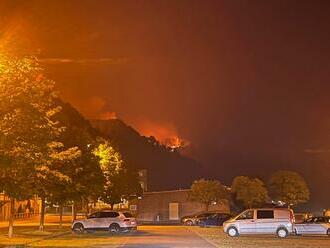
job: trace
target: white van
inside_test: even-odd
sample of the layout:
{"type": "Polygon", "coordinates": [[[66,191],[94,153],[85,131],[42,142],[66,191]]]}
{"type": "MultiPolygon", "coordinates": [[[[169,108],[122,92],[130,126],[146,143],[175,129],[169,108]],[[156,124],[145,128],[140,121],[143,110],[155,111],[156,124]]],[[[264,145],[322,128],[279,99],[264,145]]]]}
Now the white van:
{"type": "Polygon", "coordinates": [[[256,209],[249,209],[245,211],[233,218],[227,221],[223,224],[224,232],[228,234],[231,238],[242,234],[276,234],[279,238],[284,238],[293,232],[294,215],[292,210],[283,208],[260,208],[256,209]]]}

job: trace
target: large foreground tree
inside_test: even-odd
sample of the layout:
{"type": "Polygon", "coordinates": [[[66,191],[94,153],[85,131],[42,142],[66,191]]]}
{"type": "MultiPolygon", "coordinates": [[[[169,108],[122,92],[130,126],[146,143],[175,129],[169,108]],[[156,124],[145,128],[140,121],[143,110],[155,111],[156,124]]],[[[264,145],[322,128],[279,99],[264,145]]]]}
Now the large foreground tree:
{"type": "MultiPolygon", "coordinates": [[[[0,156],[8,162],[2,164],[1,177],[1,188],[13,199],[20,197],[27,197],[33,194],[40,194],[42,201],[41,215],[40,222],[40,229],[43,230],[44,212],[44,203],[48,193],[49,188],[53,181],[68,181],[71,179],[62,173],[62,168],[67,165],[66,160],[70,160],[79,156],[80,152],[76,147],[68,149],[64,147],[62,143],[58,142],[58,137],[64,129],[53,116],[60,111],[60,107],[56,106],[54,101],[56,97],[54,89],[54,82],[46,78],[36,58],[30,57],[16,58],[18,57],[0,56],[0,136],[1,140],[0,147],[0,156]],[[13,187],[13,182],[16,182],[15,187],[13,187]]],[[[13,222],[11,219],[9,231],[9,236],[12,236],[12,228],[13,222]]]]}

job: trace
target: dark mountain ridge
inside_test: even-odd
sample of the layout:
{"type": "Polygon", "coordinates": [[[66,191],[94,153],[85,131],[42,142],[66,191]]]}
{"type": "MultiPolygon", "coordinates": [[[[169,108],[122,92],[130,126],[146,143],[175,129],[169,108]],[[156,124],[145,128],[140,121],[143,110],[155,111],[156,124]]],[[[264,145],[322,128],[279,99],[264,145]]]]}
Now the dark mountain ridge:
{"type": "Polygon", "coordinates": [[[90,121],[86,119],[73,107],[68,103],[59,102],[62,107],[61,116],[61,122],[66,126],[72,126],[77,127],[93,137],[103,137],[109,139],[114,147],[119,150],[127,167],[134,169],[146,169],[148,176],[148,190],[152,191],[157,190],[166,190],[184,188],[190,187],[193,180],[201,177],[202,169],[199,163],[192,159],[183,156],[177,151],[173,151],[169,148],[161,144],[153,137],[149,137],[141,136],[136,130],[119,119],[103,120],[94,120],[90,121]]]}
{"type": "Polygon", "coordinates": [[[193,180],[199,178],[201,175],[202,169],[199,163],[192,159],[182,156],[178,151],[174,151],[158,142],[154,137],[148,137],[142,136],[135,130],[131,127],[127,125],[122,121],[118,119],[113,119],[111,120],[95,120],[91,121],[92,125],[108,137],[112,141],[114,146],[119,150],[128,166],[141,169],[147,169],[148,173],[148,186],[150,190],[162,190],[184,188],[190,187],[193,180]]]}

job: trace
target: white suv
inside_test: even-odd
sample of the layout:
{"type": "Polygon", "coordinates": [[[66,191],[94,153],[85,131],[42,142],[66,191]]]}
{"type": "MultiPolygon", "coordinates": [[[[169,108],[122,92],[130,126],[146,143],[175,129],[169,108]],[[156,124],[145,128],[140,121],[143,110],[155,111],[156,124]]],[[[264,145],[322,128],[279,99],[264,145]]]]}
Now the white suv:
{"type": "Polygon", "coordinates": [[[113,233],[117,233],[121,231],[125,231],[136,230],[137,226],[136,220],[131,213],[127,212],[122,212],[112,211],[103,211],[95,212],[90,215],[85,219],[79,220],[74,221],[72,225],[72,230],[78,233],[82,233],[86,230],[108,230],[113,233]]]}

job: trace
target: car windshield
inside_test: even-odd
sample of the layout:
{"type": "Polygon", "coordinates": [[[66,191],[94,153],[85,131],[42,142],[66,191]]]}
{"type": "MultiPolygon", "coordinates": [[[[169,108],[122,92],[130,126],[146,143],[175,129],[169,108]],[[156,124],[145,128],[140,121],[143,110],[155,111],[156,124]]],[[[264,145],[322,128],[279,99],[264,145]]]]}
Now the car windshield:
{"type": "Polygon", "coordinates": [[[254,215],[254,211],[253,210],[249,210],[249,211],[244,212],[237,217],[237,220],[252,219],[253,219],[254,215]]]}
{"type": "Polygon", "coordinates": [[[324,222],[324,219],[319,217],[311,217],[313,218],[309,218],[304,222],[308,223],[311,223],[324,222]]]}
{"type": "Polygon", "coordinates": [[[130,218],[134,216],[132,214],[128,212],[124,212],[123,214],[126,218],[130,218]]]}

